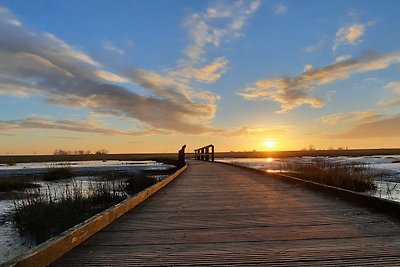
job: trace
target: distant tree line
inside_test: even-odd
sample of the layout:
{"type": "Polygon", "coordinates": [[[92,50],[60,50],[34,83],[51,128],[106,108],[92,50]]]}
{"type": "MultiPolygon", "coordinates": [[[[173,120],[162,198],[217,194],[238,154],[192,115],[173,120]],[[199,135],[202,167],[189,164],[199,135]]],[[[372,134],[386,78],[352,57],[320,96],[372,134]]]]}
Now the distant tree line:
{"type": "Polygon", "coordinates": [[[108,150],[104,149],[101,149],[95,152],[91,152],[90,150],[82,150],[68,151],[61,149],[56,149],[53,153],[53,155],[88,155],[93,154],[100,155],[104,155],[108,154],[108,150]]]}
{"type": "MultiPolygon", "coordinates": [[[[304,148],[300,150],[303,151],[309,151],[322,150],[324,149],[317,149],[314,145],[310,144],[308,148],[304,148]]],[[[326,150],[348,150],[348,147],[339,147],[336,149],[332,147],[330,147],[326,150]]]]}

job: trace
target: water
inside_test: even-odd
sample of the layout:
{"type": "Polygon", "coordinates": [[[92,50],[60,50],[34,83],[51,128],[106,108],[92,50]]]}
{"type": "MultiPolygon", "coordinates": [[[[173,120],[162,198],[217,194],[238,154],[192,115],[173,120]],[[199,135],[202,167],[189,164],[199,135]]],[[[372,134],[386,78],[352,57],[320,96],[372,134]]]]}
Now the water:
{"type": "MultiPolygon", "coordinates": [[[[48,190],[54,192],[63,188],[71,184],[71,179],[48,182],[41,181],[34,177],[46,172],[50,168],[66,167],[67,166],[72,168],[78,176],[72,180],[85,190],[92,183],[101,183],[94,174],[97,172],[107,172],[111,171],[129,173],[137,173],[146,170],[166,170],[174,166],[164,164],[154,161],[126,161],[110,160],[108,161],[89,161],[67,162],[50,162],[28,163],[20,163],[13,166],[9,166],[4,164],[0,164],[0,177],[18,175],[26,175],[32,178],[34,182],[41,185],[41,192],[48,190]]],[[[4,216],[13,211],[15,200],[4,198],[4,193],[0,193],[0,264],[5,262],[35,246],[30,239],[19,234],[10,221],[4,216]]],[[[33,192],[37,189],[29,189],[25,192],[33,192]]],[[[161,175],[156,178],[162,179],[164,176],[161,175]]]]}
{"type": "Polygon", "coordinates": [[[109,160],[107,161],[87,161],[65,162],[45,162],[23,163],[19,163],[12,166],[4,164],[0,164],[0,176],[14,175],[19,174],[36,175],[44,173],[47,169],[51,168],[66,167],[72,167],[76,173],[81,173],[91,171],[130,171],[137,172],[141,170],[154,169],[164,169],[166,165],[155,161],[127,161],[109,160]]]}
{"type": "Polygon", "coordinates": [[[284,167],[286,163],[295,163],[293,162],[304,163],[311,162],[317,160],[323,160],[332,162],[357,163],[367,164],[371,169],[375,176],[374,181],[378,189],[372,192],[366,192],[369,194],[378,197],[400,202],[400,155],[375,155],[377,156],[355,157],[304,157],[282,158],[225,158],[215,159],[218,161],[236,164],[269,172],[285,172],[284,167]]]}

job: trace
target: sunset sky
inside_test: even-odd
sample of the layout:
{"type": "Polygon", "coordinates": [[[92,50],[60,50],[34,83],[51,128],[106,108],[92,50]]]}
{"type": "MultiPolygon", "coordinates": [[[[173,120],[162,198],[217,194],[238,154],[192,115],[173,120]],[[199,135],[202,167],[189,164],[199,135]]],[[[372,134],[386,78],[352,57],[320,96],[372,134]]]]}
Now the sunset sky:
{"type": "Polygon", "coordinates": [[[93,151],[104,148],[111,153],[175,152],[185,143],[190,150],[213,142],[217,151],[272,150],[298,150],[311,146],[320,149],[344,147],[353,148],[381,148],[400,147],[400,1],[351,1],[256,1],[118,0],[52,1],[0,0],[0,154],[51,154],[56,149],[93,151]]]}

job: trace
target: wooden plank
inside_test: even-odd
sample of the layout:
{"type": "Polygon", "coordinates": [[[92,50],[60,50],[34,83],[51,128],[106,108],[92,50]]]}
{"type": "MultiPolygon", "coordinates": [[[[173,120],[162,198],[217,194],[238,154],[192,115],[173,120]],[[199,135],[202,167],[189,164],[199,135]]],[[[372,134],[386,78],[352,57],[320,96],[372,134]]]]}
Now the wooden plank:
{"type": "Polygon", "coordinates": [[[285,183],[276,179],[270,179],[266,176],[233,167],[203,162],[190,162],[190,166],[184,174],[170,183],[166,189],[142,203],[134,210],[128,213],[54,263],[54,266],[137,266],[228,265],[248,266],[255,265],[284,266],[343,266],[354,265],[395,266],[400,265],[400,222],[399,218],[344,201],[326,194],[310,190],[296,184],[285,183]]]}

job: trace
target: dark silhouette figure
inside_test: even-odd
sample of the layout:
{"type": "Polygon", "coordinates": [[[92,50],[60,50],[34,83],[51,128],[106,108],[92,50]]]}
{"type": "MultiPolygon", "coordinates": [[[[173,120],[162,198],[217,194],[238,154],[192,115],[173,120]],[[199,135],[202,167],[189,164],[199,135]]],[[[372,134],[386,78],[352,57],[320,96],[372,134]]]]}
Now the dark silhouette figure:
{"type": "Polygon", "coordinates": [[[178,155],[178,166],[179,168],[184,166],[186,165],[185,158],[185,151],[186,145],[183,145],[181,149],[179,150],[178,155]]]}

